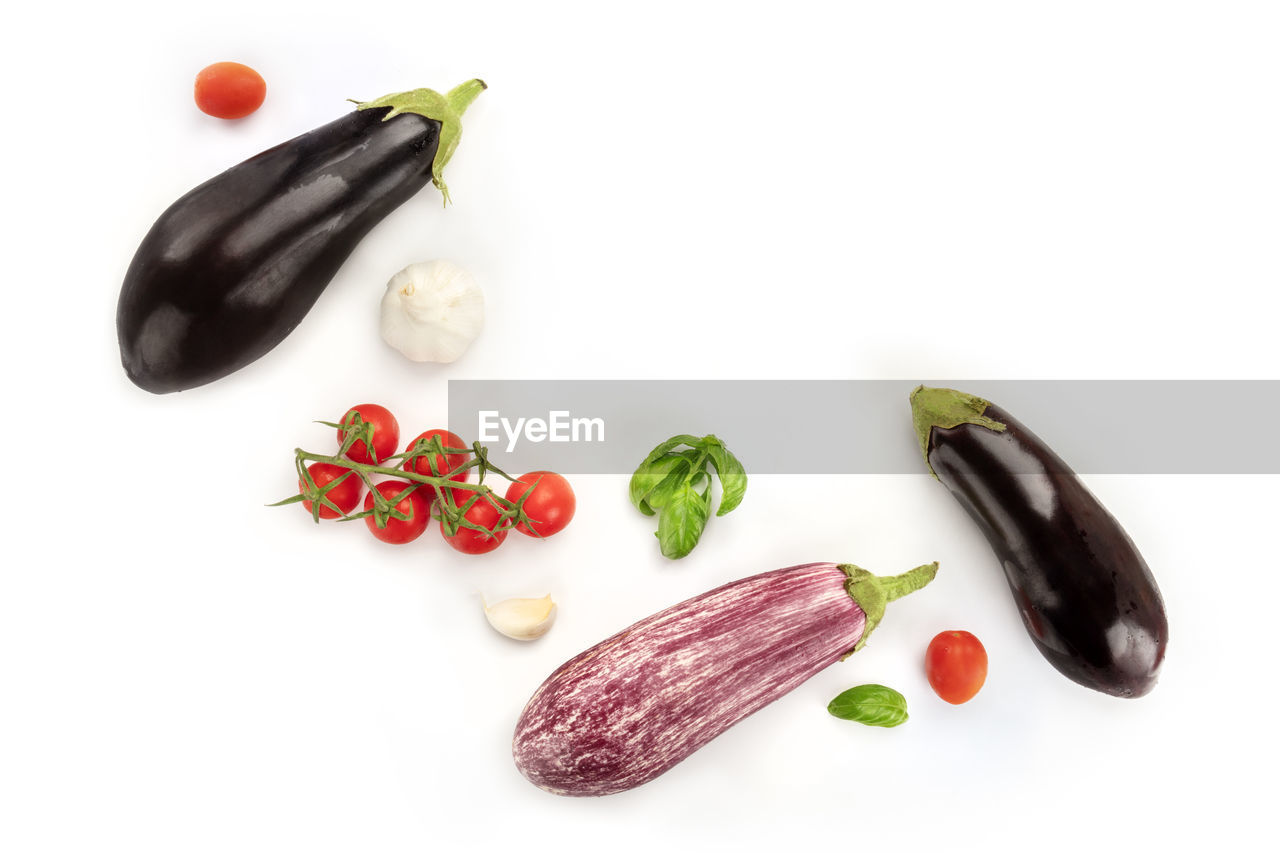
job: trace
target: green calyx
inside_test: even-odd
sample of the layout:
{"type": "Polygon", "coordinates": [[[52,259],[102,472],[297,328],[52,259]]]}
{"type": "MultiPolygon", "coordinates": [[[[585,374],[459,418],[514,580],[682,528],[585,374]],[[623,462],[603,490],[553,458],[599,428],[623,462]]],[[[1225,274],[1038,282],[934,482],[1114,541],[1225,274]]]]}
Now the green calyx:
{"type": "Polygon", "coordinates": [[[910,395],[913,423],[923,456],[932,476],[937,479],[928,458],[930,434],[933,427],[948,429],[967,423],[980,426],[999,432],[1006,430],[1006,425],[984,415],[990,403],[986,400],[973,395],[945,388],[931,388],[920,385],[915,388],[910,395]]]}
{"type": "Polygon", "coordinates": [[[422,88],[384,96],[375,100],[366,102],[357,102],[357,110],[391,107],[383,121],[404,113],[414,113],[439,122],[441,126],[437,152],[432,165],[432,182],[441,191],[445,206],[449,203],[450,198],[442,173],[457,147],[461,134],[461,116],[478,95],[488,87],[482,80],[472,79],[443,94],[430,89],[422,88]]]}
{"type": "Polygon", "coordinates": [[[853,649],[846,654],[845,658],[862,648],[883,617],[887,603],[921,589],[933,580],[938,570],[937,561],[917,567],[897,576],[881,577],[851,564],[840,564],[839,568],[846,574],[844,589],[865,614],[865,626],[861,637],[853,649]]]}

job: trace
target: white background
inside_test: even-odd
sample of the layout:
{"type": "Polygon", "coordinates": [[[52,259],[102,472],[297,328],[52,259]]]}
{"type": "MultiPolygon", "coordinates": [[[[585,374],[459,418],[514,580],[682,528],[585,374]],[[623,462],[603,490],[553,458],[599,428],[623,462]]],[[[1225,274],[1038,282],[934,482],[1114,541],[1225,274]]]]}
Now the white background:
{"type": "MultiPolygon", "coordinates": [[[[6,24],[3,354],[8,465],[0,594],[0,846],[13,851],[403,851],[433,849],[849,848],[1116,849],[1129,842],[1234,845],[1269,828],[1274,760],[1275,477],[1090,477],[1090,484],[1143,548],[1167,599],[1172,638],[1160,686],[1136,702],[1096,695],[1053,672],[1027,641],[988,547],[942,487],[924,477],[754,477],[742,508],[713,523],[690,559],[666,564],[618,476],[578,478],[579,518],[554,541],[512,541],[487,559],[455,555],[433,536],[397,550],[352,527],[312,525],[300,509],[263,507],[293,491],[292,448],[327,448],[329,432],[310,423],[370,400],[392,407],[407,433],[443,424],[449,378],[1277,378],[1273,310],[1280,212],[1280,13],[1272,3],[1037,3],[525,4],[487,3],[286,3],[43,5],[6,24]],[[424,85],[444,89],[475,75],[491,85],[466,115],[463,142],[447,173],[455,204],[445,211],[429,187],[363,241],[299,331],[257,364],[213,386],[160,398],[135,389],[120,371],[113,322],[118,286],[138,241],[167,203],[224,167],[344,113],[357,100],[424,85]],[[891,573],[937,558],[943,565],[935,585],[893,606],[868,648],[743,723],[649,786],[602,800],[559,799],[531,787],[512,767],[508,739],[523,702],[558,663],[635,619],[734,577],[824,558],[891,573]],[[489,325],[470,353],[453,367],[411,365],[379,341],[375,310],[386,279],[406,263],[447,256],[471,268],[487,290],[489,325]],[[929,692],[920,664],[929,637],[947,627],[974,630],[991,653],[990,682],[971,704],[948,707],[929,692]],[[252,118],[229,124],[199,114],[189,96],[195,71],[222,58],[251,63],[268,79],[268,101],[252,118]],[[539,643],[519,646],[490,631],[478,598],[550,593],[561,603],[560,623],[539,643]],[[912,720],[896,730],[871,729],[827,716],[826,701],[862,682],[888,683],[907,695],[912,720]]],[[[1270,448],[1273,428],[1213,412],[1226,439],[1270,448]]]]}

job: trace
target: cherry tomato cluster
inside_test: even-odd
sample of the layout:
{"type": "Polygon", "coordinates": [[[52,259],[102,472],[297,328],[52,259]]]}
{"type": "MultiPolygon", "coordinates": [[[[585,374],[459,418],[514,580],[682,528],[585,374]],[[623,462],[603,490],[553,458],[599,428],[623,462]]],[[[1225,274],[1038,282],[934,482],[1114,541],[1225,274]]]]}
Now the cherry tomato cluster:
{"type": "Polygon", "coordinates": [[[338,423],[321,422],[337,430],[338,453],[328,456],[296,450],[300,494],[279,504],[298,502],[316,519],[361,519],[378,540],[401,545],[418,539],[436,518],[443,538],[453,548],[465,554],[487,553],[499,547],[512,529],[530,537],[544,538],[562,531],[574,517],[576,498],[567,480],[557,473],[537,470],[513,479],[490,463],[483,445],[468,446],[455,434],[443,429],[426,430],[408,443],[400,454],[400,426],[391,411],[375,403],[351,407],[338,423]],[[486,474],[495,473],[511,481],[502,496],[484,484],[486,474]],[[478,471],[478,482],[469,483],[471,470],[478,471]]]}

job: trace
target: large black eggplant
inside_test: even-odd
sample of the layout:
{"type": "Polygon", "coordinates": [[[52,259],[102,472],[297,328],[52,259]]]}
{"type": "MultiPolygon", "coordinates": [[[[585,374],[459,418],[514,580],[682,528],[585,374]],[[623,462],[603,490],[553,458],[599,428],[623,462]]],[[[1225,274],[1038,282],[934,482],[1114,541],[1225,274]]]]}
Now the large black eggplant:
{"type": "Polygon", "coordinates": [[[953,390],[921,387],[911,394],[913,420],[927,464],[981,528],[1001,562],[1026,629],[1043,656],[1066,677],[1101,692],[1122,697],[1141,697],[1153,687],[1168,644],[1168,626],[1162,598],[1147,564],[1126,532],[1061,458],[1021,423],[988,401],[953,390]]]}
{"type": "Polygon", "coordinates": [[[178,391],[209,383],[244,367],[276,346],[298,325],[359,241],[385,216],[432,181],[449,200],[441,174],[459,139],[461,114],[486,85],[474,79],[443,95],[423,88],[360,104],[354,112],[270,149],[231,168],[187,193],[162,214],[140,245],[127,272],[118,302],[117,328],[124,370],[136,385],[155,394],[178,391]]]}

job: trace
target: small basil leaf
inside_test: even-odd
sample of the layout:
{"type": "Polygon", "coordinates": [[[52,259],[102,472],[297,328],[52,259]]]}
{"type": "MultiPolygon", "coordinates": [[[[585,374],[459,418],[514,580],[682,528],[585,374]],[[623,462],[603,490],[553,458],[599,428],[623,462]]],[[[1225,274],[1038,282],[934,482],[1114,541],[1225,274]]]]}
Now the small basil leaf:
{"type": "Polygon", "coordinates": [[[691,468],[688,460],[680,456],[674,456],[666,474],[662,479],[650,492],[646,497],[646,501],[653,509],[659,509],[668,504],[671,500],[674,493],[687,483],[691,475],[691,468]]]}
{"type": "Polygon", "coordinates": [[[645,462],[653,462],[681,445],[695,446],[699,440],[694,436],[688,435],[677,435],[660,444],[651,451],[646,458],[645,462]]]}
{"type": "Polygon", "coordinates": [[[742,502],[747,486],[747,476],[741,462],[718,440],[708,445],[707,450],[721,482],[721,498],[717,516],[723,516],[735,509],[742,502]]]}
{"type": "Polygon", "coordinates": [[[646,496],[660,478],[655,479],[652,465],[646,461],[641,464],[632,475],[628,487],[629,499],[635,506],[643,511],[642,504],[646,496]]]}
{"type": "Polygon", "coordinates": [[[671,559],[679,559],[690,553],[697,543],[704,529],[709,513],[709,507],[704,498],[687,482],[683,482],[672,493],[667,504],[662,509],[657,533],[662,554],[671,559]]]}
{"type": "MultiPolygon", "coordinates": [[[[672,467],[679,461],[680,457],[673,454],[654,460],[645,460],[634,473],[629,484],[629,492],[632,503],[644,513],[646,508],[641,503],[647,503],[646,499],[649,495],[667,475],[672,467]]],[[[644,514],[651,515],[652,510],[644,514]]]]}
{"type": "Polygon", "coordinates": [[[833,716],[874,726],[893,727],[901,724],[907,720],[908,716],[905,698],[897,691],[885,686],[874,684],[864,684],[842,692],[829,703],[828,710],[833,716]]]}

